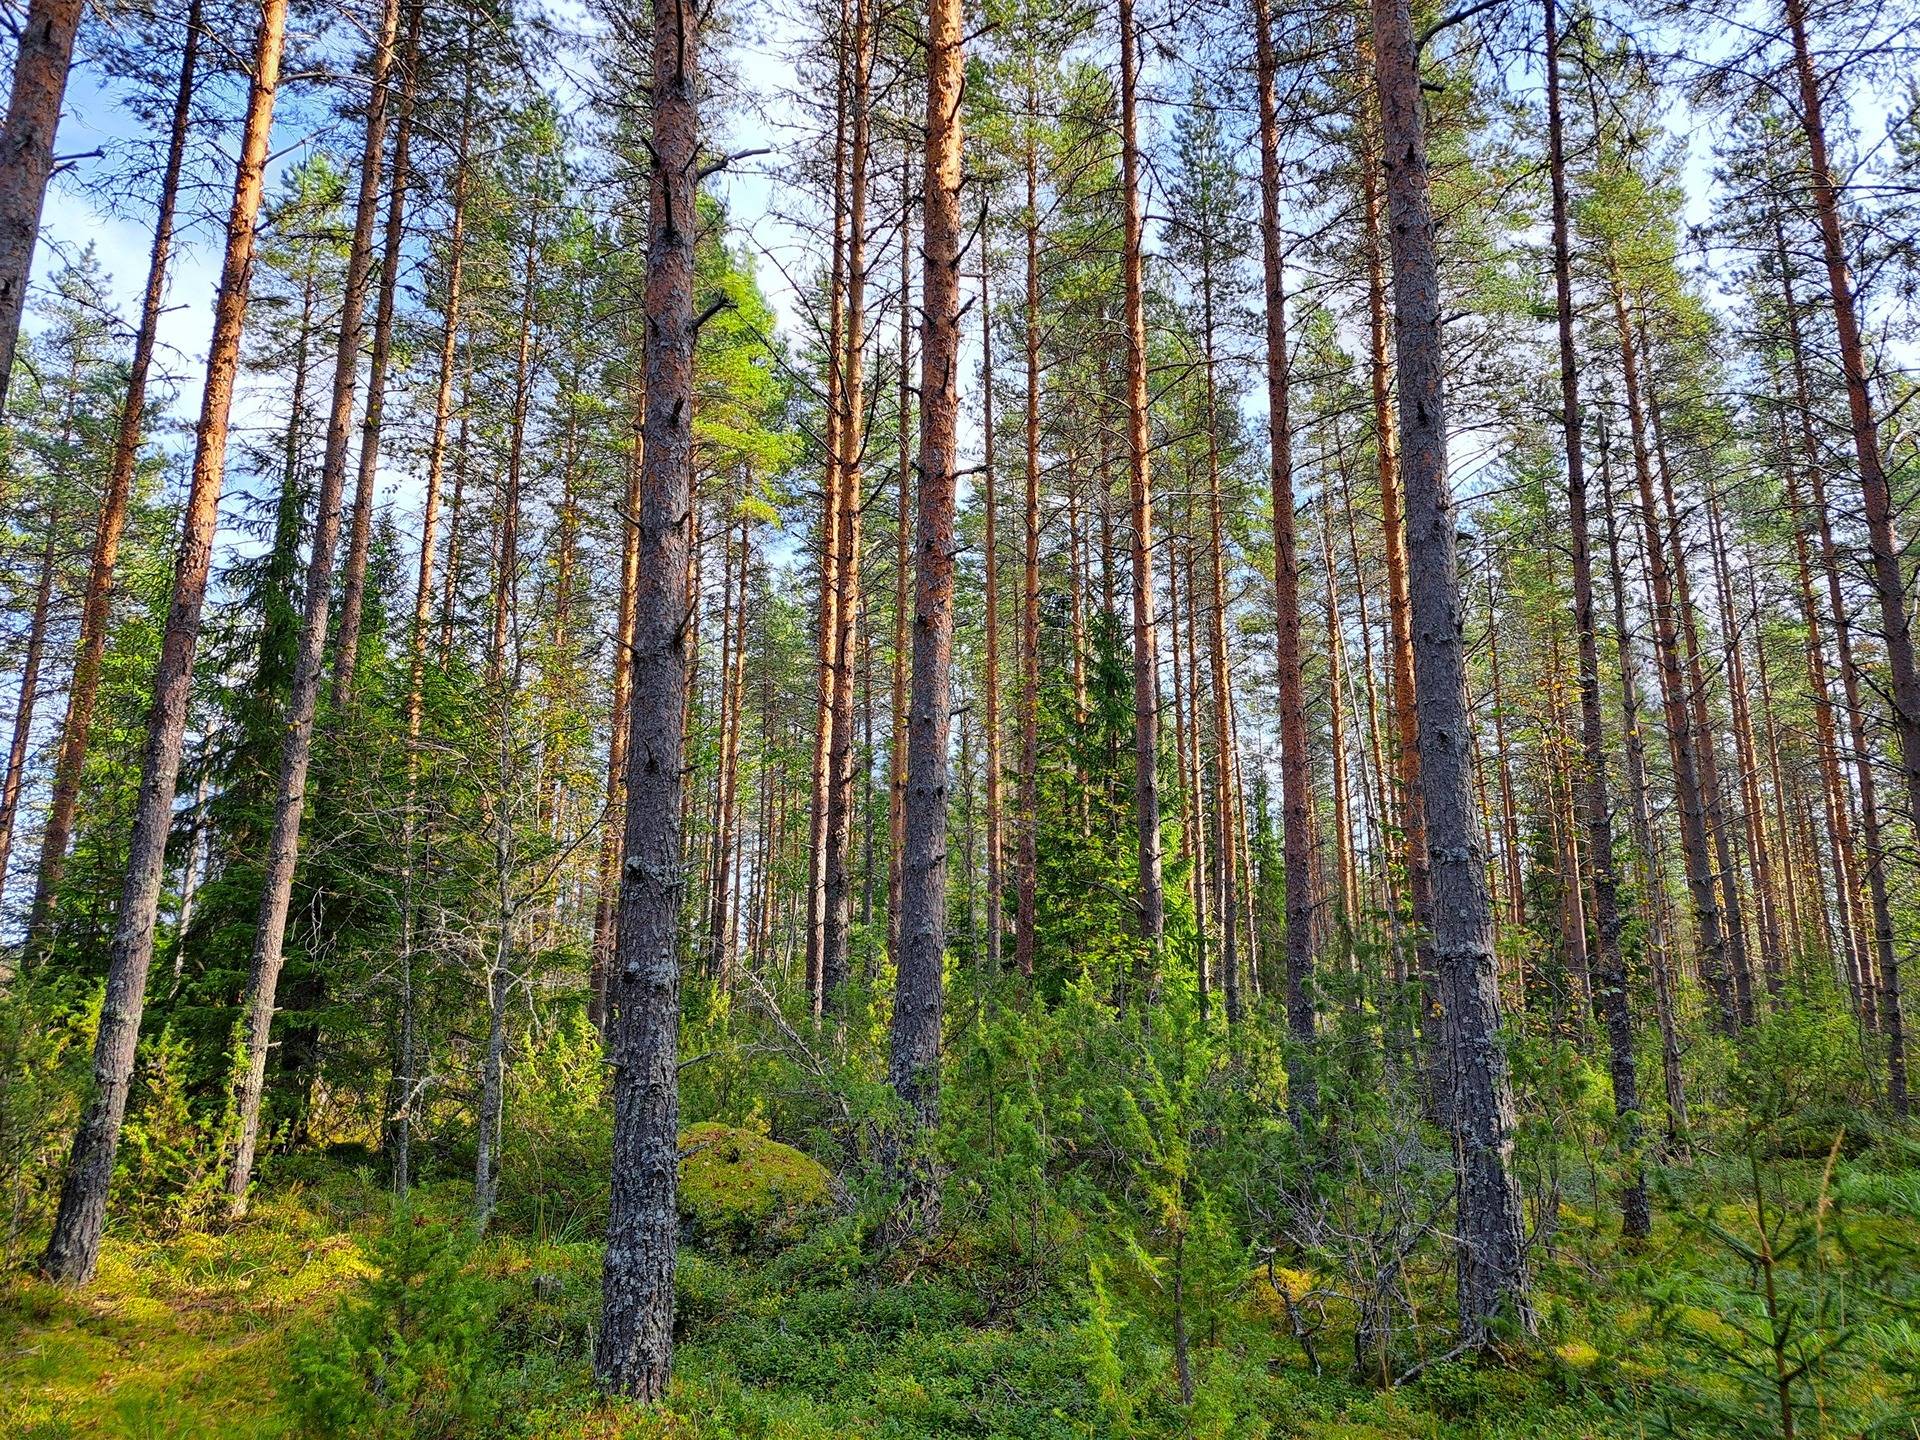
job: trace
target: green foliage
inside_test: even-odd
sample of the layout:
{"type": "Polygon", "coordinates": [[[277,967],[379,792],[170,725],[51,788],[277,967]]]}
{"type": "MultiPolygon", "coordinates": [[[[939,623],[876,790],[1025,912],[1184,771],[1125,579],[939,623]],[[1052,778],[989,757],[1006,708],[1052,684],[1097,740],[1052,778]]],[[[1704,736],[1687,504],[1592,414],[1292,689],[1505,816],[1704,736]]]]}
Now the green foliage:
{"type": "Polygon", "coordinates": [[[1879,1226],[1857,1222],[1846,1206],[1851,1186],[1835,1183],[1842,1136],[1835,1132],[1825,1163],[1811,1180],[1766,1166],[1750,1142],[1739,1191],[1674,1205],[1677,1226],[1709,1259],[1705,1266],[1666,1268],[1648,1273],[1645,1284],[1656,1322],[1668,1342],[1665,1368],[1653,1385],[1653,1417],[1661,1434],[1715,1434],[1747,1440],[1901,1433],[1920,1416],[1912,1383],[1920,1344],[1911,1322],[1920,1294],[1913,1283],[1911,1235],[1889,1239],[1879,1226]]]}
{"type": "Polygon", "coordinates": [[[507,1108],[513,1119],[503,1138],[501,1211],[507,1222],[539,1233],[592,1234],[604,1230],[611,1150],[611,1116],[605,1093],[605,1060],[602,1039],[581,1010],[571,1009],[530,1040],[508,1076],[507,1108]]]}
{"type": "Polygon", "coordinates": [[[401,1207],[378,1236],[368,1257],[375,1270],[329,1322],[301,1334],[291,1349],[281,1391],[297,1427],[303,1434],[380,1436],[401,1440],[483,1433],[498,1399],[486,1380],[494,1354],[490,1332],[499,1303],[497,1288],[474,1269],[472,1246],[460,1227],[443,1225],[401,1207]]]}
{"type": "Polygon", "coordinates": [[[60,1164],[64,1159],[88,1080],[88,1039],[98,1025],[99,994],[29,976],[0,989],[0,1202],[6,1213],[3,1257],[9,1264],[18,1258],[25,1234],[49,1216],[60,1164]]]}
{"type": "MultiPolygon", "coordinates": [[[[151,1233],[163,1236],[204,1225],[224,1207],[229,1162],[239,1133],[233,1086],[222,1087],[212,1102],[195,1103],[191,1046],[168,1027],[142,1048],[137,1099],[129,1108],[118,1156],[116,1195],[127,1213],[151,1233]]],[[[227,1053],[229,1075],[237,1077],[247,1060],[238,1035],[227,1053]]]]}

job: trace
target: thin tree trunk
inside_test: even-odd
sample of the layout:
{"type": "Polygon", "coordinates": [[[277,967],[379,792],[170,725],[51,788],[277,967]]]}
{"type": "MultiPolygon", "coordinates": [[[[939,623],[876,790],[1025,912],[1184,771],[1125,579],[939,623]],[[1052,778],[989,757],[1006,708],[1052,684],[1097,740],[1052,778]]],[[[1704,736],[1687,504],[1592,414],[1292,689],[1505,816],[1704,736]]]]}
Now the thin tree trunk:
{"type": "Polygon", "coordinates": [[[1373,16],[1394,285],[1400,424],[1410,558],[1418,555],[1410,593],[1418,710],[1421,773],[1433,897],[1432,945],[1446,1035],[1441,1045],[1452,1079],[1446,1112],[1454,1131],[1459,1217],[1459,1313],[1463,1341],[1486,1345],[1494,1317],[1509,1312],[1528,1332],[1533,1328],[1521,1198],[1512,1163],[1516,1115],[1505,1051],[1500,1036],[1501,1014],[1489,894],[1474,827],[1454,511],[1448,489],[1441,310],[1418,62],[1407,0],[1374,0],[1373,16]]]}
{"type": "Polygon", "coordinates": [[[380,189],[390,72],[400,0],[385,0],[381,27],[373,45],[369,66],[371,87],[355,221],[349,252],[317,516],[305,581],[304,614],[292,692],[288,702],[274,819],[243,1009],[246,1059],[237,1099],[238,1134],[227,1186],[232,1215],[245,1213],[258,1134],[270,1034],[298,853],[321,672],[326,644],[348,441],[358,374],[359,350],[380,189]]]}
{"type": "Polygon", "coordinates": [[[0,132],[0,415],[4,412],[46,192],[54,164],[53,148],[74,47],[83,11],[81,0],[31,0],[19,37],[5,127],[0,132]]]}
{"type": "MultiPolygon", "coordinates": [[[[1808,685],[1814,701],[1822,774],[1822,791],[1829,842],[1835,859],[1837,900],[1843,934],[1848,938],[1847,969],[1855,1005],[1865,1024],[1875,1023],[1871,1002],[1872,956],[1867,947],[1867,922],[1860,895],[1860,868],[1854,844],[1851,813],[1851,792],[1841,768],[1841,754],[1828,675],[1822,616],[1814,591],[1806,521],[1796,464],[1786,461],[1782,467],[1786,501],[1794,535],[1797,575],[1803,622],[1806,628],[1808,685]]],[[[1794,357],[1795,399],[1802,461],[1815,487],[1825,490],[1819,475],[1822,461],[1806,397],[1799,325],[1786,260],[1784,238],[1776,224],[1776,253],[1781,263],[1791,348],[1794,357]]],[[[1870,861],[1869,879],[1878,891],[1874,903],[1876,916],[1886,908],[1884,870],[1870,861]]],[[[1822,516],[1822,534],[1828,529],[1822,516]]]]}
{"type": "Polygon", "coordinates": [[[1773,861],[1765,828],[1765,810],[1757,748],[1749,701],[1745,654],[1736,613],[1724,522],[1714,479],[1710,471],[1704,479],[1710,548],[1731,718],[1750,879],[1758,912],[1763,977],[1768,994],[1777,996],[1784,981],[1783,961],[1786,953],[1777,893],[1773,878],[1773,861]]]}
{"type": "Polygon", "coordinates": [[[1157,990],[1158,949],[1164,933],[1165,914],[1158,773],[1158,664],[1153,576],[1153,519],[1144,282],[1144,221],[1137,111],[1139,56],[1133,0],[1119,0],[1124,238],[1122,262],[1127,346],[1127,400],[1131,528],[1135,727],[1135,771],[1134,794],[1138,868],[1138,926],[1144,949],[1136,966],[1135,984],[1149,1000],[1157,990]]]}
{"type": "Polygon", "coordinates": [[[820,527],[821,561],[816,696],[816,735],[814,747],[807,946],[807,988],[815,1018],[824,1014],[828,987],[825,972],[828,922],[827,873],[834,785],[833,750],[835,687],[838,664],[841,543],[839,533],[843,512],[841,428],[845,420],[844,370],[847,204],[847,129],[850,116],[849,81],[846,50],[847,2],[841,0],[840,27],[836,39],[836,116],[831,257],[828,293],[829,319],[827,383],[825,401],[826,451],[820,527]]]}
{"type": "Polygon", "coordinates": [[[1742,1027],[1753,1022],[1752,982],[1743,907],[1720,780],[1717,741],[1711,721],[1698,624],[1672,472],[1668,459],[1659,393],[1650,371],[1653,353],[1646,326],[1646,309],[1643,303],[1639,313],[1640,355],[1650,369],[1643,371],[1643,390],[1664,514],[1673,590],[1673,606],[1685,672],[1684,707],[1693,727],[1697,772],[1707,836],[1713,845],[1714,869],[1721,893],[1727,967],[1731,979],[1735,1022],[1742,1027]]]}
{"type": "Polygon", "coordinates": [[[1493,561],[1489,554],[1487,569],[1487,599],[1489,615],[1488,647],[1495,748],[1498,755],[1504,873],[1510,924],[1519,927],[1526,923],[1525,897],[1519,834],[1511,762],[1505,725],[1506,707],[1500,662],[1499,621],[1495,593],[1493,561]]]}
{"type": "Polygon", "coordinates": [[[982,468],[984,615],[982,700],[985,764],[986,967],[990,976],[1000,974],[1002,957],[1002,804],[998,512],[993,381],[993,321],[990,287],[991,251],[987,212],[983,206],[979,231],[982,328],[983,462],[982,468]]]}
{"type": "Polygon", "coordinates": [[[4,892],[12,851],[14,832],[24,781],[58,561],[58,543],[63,527],[57,507],[49,517],[40,560],[4,780],[0,785],[0,892],[4,892]]]}
{"type": "Polygon", "coordinates": [[[903,144],[901,174],[902,210],[900,222],[896,438],[896,478],[894,622],[890,709],[891,729],[889,752],[888,953],[897,963],[901,955],[900,913],[908,746],[908,700],[911,522],[913,491],[910,443],[911,421],[910,357],[912,333],[911,226],[911,139],[903,144]]]}
{"type": "MultiPolygon", "coordinates": [[[[1892,497],[1881,458],[1878,428],[1841,223],[1839,194],[1830,163],[1824,123],[1824,103],[1809,44],[1804,0],[1784,0],[1793,44],[1803,130],[1808,145],[1815,208],[1819,223],[1866,522],[1873,579],[1892,686],[1893,717],[1908,815],[1920,828],[1920,669],[1916,668],[1892,497]]],[[[1881,961],[1880,994],[1882,1026],[1886,1034],[1890,1107],[1897,1118],[1906,1119],[1909,1104],[1898,952],[1890,943],[1877,946],[1881,961]]],[[[1869,838],[1869,865],[1883,862],[1882,852],[1869,838]]]]}
{"type": "Polygon", "coordinates": [[[1333,786],[1335,870],[1340,907],[1334,923],[1344,941],[1357,919],[1359,906],[1357,876],[1354,858],[1354,827],[1345,707],[1342,691],[1349,678],[1337,571],[1332,544],[1331,487],[1322,491],[1320,508],[1320,545],[1325,591],[1330,747],[1333,786]]]}
{"type": "MultiPolygon", "coordinates": [[[[1281,740],[1283,857],[1285,897],[1289,1105],[1296,1126],[1313,1113],[1317,1104],[1310,1052],[1315,1030],[1310,839],[1312,776],[1301,632],[1301,606],[1290,422],[1290,387],[1283,244],[1280,230],[1277,77],[1268,0],[1254,0],[1258,78],[1261,163],[1261,222],[1265,303],[1270,479],[1275,542],[1276,648],[1281,740]]],[[[1213,522],[1217,546],[1220,521],[1216,484],[1213,522]]],[[[1207,405],[1214,406],[1210,355],[1207,405]]],[[[1215,638],[1224,662],[1224,635],[1215,638]]]]}
{"type": "Polygon", "coordinates": [[[342,593],[331,700],[338,709],[352,696],[359,653],[375,483],[378,467],[398,280],[402,256],[414,105],[419,67],[419,43],[426,0],[413,0],[400,58],[402,80],[398,99],[391,174],[365,406],[348,551],[343,568],[342,593]]]}
{"type": "Polygon", "coordinates": [[[1720,904],[1711,863],[1693,725],[1687,709],[1670,571],[1655,495],[1652,461],[1649,455],[1639,365],[1617,263],[1609,253],[1607,267],[1621,361],[1654,622],[1655,646],[1666,723],[1672,755],[1686,873],[1696,915],[1701,973],[1713,995],[1714,1024],[1731,1036],[1738,1022],[1728,970],[1720,904]]]}
{"type": "MultiPolygon", "coordinates": [[[[1040,240],[1038,172],[1038,100],[1033,57],[1028,58],[1023,167],[1025,183],[1024,351],[1025,355],[1024,425],[1024,528],[1020,662],[1021,666],[1019,783],[1015,937],[1016,967],[1022,978],[1030,981],[1034,973],[1037,921],[1039,711],[1040,480],[1040,240]]],[[[1077,617],[1079,600],[1076,582],[1072,603],[1077,617]]]]}
{"type": "Polygon", "coordinates": [[[1631,835],[1638,860],[1638,886],[1646,917],[1645,949],[1653,980],[1661,1050],[1669,1148],[1677,1147],[1688,1126],[1679,1032],[1670,970],[1665,883],[1655,843],[1638,688],[1638,672],[1627,620],[1624,579],[1611,477],[1611,457],[1603,415],[1600,437],[1602,505],[1606,523],[1617,663],[1621,690],[1622,722],[1631,835]]]}
{"type": "Polygon", "coordinates": [[[75,819],[112,615],[114,575],[145,423],[145,397],[166,291],[166,283],[197,68],[202,22],[202,0],[190,0],[146,283],[117,431],[94,537],[77,646],[47,818],[44,826],[29,928],[29,948],[47,945],[75,819]]]}
{"type": "MultiPolygon", "coordinates": [[[[1621,1198],[1623,1233],[1632,1240],[1646,1237],[1651,1225],[1645,1176],[1639,1161],[1640,1111],[1633,1027],[1623,953],[1602,712],[1573,299],[1563,121],[1561,111],[1556,0],[1545,0],[1546,73],[1548,82],[1554,261],[1561,390],[1579,675],[1582,765],[1581,805],[1584,811],[1595,898],[1595,945],[1592,968],[1592,1002],[1607,1034],[1614,1102],[1629,1170],[1621,1198]]],[[[1578,891],[1578,869],[1567,878],[1578,891]]]]}
{"type": "Polygon", "coordinates": [[[897,1229],[908,1230],[937,1223],[939,1191],[930,1148],[938,1118],[946,911],[949,690],[953,620],[953,537],[959,349],[960,191],[962,164],[963,7],[960,0],[928,0],[926,45],[928,86],[923,181],[921,403],[916,581],[900,950],[887,1075],[907,1116],[907,1133],[891,1144],[890,1164],[905,1186],[897,1229]]]}
{"type": "Polygon", "coordinates": [[[152,952],[163,870],[223,476],[230,415],[286,25],[286,0],[263,0],[213,323],[192,471],[168,615],[162,638],[122,895],[93,1056],[90,1096],[75,1133],[58,1212],[40,1267],[51,1277],[76,1286],[91,1280],[97,1263],[110,1183],[127,1098],[152,952]]]}
{"type": "Polygon", "coordinates": [[[838,589],[835,614],[823,918],[822,989],[829,1005],[848,978],[852,902],[851,849],[855,793],[855,652],[861,597],[862,522],[864,511],[862,459],[865,443],[865,387],[867,246],[866,235],[870,153],[869,118],[874,27],[869,0],[854,0],[849,100],[851,143],[847,179],[848,189],[843,348],[836,356],[840,416],[836,429],[839,446],[835,576],[838,589]]]}
{"type": "Polygon", "coordinates": [[[654,0],[646,311],[646,407],[638,529],[639,541],[624,847],[616,966],[610,976],[608,1030],[614,1111],[613,1157],[601,1327],[595,1354],[596,1381],[603,1390],[650,1402],[664,1398],[670,1370],[677,1239],[678,1043],[679,1011],[678,920],[685,889],[680,830],[688,619],[687,555],[693,494],[694,312],[700,15],[690,0],[654,0]]]}
{"type": "MultiPolygon", "coordinates": [[[[407,705],[407,785],[401,847],[402,917],[397,982],[398,1016],[392,1110],[386,1122],[394,1191],[403,1198],[410,1188],[413,1106],[418,1093],[416,989],[413,968],[418,922],[416,851],[419,824],[418,799],[425,711],[425,668],[434,584],[441,488],[458,333],[465,244],[467,161],[471,137],[472,95],[470,77],[464,94],[452,192],[447,287],[422,517],[416,590],[410,624],[407,705]]],[[[410,45],[410,66],[419,65],[417,33],[410,45]]],[[[397,253],[390,244],[388,265],[394,264],[397,253]]]]}

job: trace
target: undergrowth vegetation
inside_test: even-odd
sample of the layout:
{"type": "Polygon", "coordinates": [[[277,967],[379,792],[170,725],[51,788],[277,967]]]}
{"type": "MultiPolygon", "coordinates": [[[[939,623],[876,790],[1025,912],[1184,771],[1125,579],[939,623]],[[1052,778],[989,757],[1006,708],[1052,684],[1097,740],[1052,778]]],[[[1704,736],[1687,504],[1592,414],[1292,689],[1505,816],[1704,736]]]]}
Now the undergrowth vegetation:
{"type": "Polygon", "coordinates": [[[1508,1335],[1481,1360],[1452,1354],[1451,1157],[1392,1053],[1336,1030],[1316,1057],[1322,1117],[1302,1134],[1287,1121],[1283,1053],[1259,1024],[1228,1034],[1176,986],[1144,1023],[1080,981],[1042,1007],[959,978],[947,1093],[946,1223],[924,1244],[889,1245],[881,1222],[891,1199],[874,1148],[887,1120],[885,1088],[862,1081],[885,1031],[858,1005],[839,1035],[722,1007],[690,1021],[675,1389],[666,1411],[606,1407],[592,1392],[607,1162],[597,1036],[565,1007],[546,1017],[513,1070],[502,1211],[488,1236],[473,1235],[466,1152],[446,1145],[402,1203],[366,1149],[281,1147],[244,1222],[222,1226],[197,1202],[223,1110],[179,1095],[171,1043],[152,1049],[117,1184],[122,1197],[96,1289],[76,1295],[16,1273],[0,1307],[0,1429],[11,1435],[773,1437],[1088,1437],[1849,1436],[1911,1434],[1920,1406],[1920,1140],[1862,1117],[1866,1071],[1845,1030],[1806,1005],[1756,1027],[1738,1053],[1697,1052],[1702,1102],[1683,1141],[1649,1151],[1657,1227],[1644,1245],[1622,1242],[1613,1198],[1621,1164],[1603,1077],[1548,1028],[1518,1028],[1512,1040],[1530,1098],[1516,1161],[1525,1180],[1541,1333],[1508,1335]]]}

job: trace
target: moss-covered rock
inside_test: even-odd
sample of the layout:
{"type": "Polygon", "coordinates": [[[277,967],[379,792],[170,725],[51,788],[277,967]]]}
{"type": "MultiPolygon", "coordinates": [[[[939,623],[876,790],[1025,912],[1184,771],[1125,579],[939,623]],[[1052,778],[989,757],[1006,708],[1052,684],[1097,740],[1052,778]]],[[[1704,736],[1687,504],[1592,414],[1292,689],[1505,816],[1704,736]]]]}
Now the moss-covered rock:
{"type": "Polygon", "coordinates": [[[758,1248],[792,1236],[802,1218],[826,1205],[831,1193],[831,1175],[822,1165],[795,1148],[754,1132],[710,1122],[691,1127],[680,1135],[679,1203],[682,1216],[698,1238],[732,1248],[758,1248]]]}

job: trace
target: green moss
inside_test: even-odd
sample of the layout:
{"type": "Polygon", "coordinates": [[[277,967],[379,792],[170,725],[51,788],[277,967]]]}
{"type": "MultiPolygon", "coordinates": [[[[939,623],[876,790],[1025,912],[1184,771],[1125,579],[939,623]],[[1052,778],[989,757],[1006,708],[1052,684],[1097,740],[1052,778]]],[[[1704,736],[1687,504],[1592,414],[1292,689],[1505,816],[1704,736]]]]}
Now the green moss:
{"type": "Polygon", "coordinates": [[[826,1168],[797,1149],[754,1132],[711,1122],[693,1126],[680,1136],[680,1209],[701,1238],[724,1246],[748,1248],[791,1236],[802,1219],[824,1206],[830,1197],[831,1177],[826,1168]]]}

